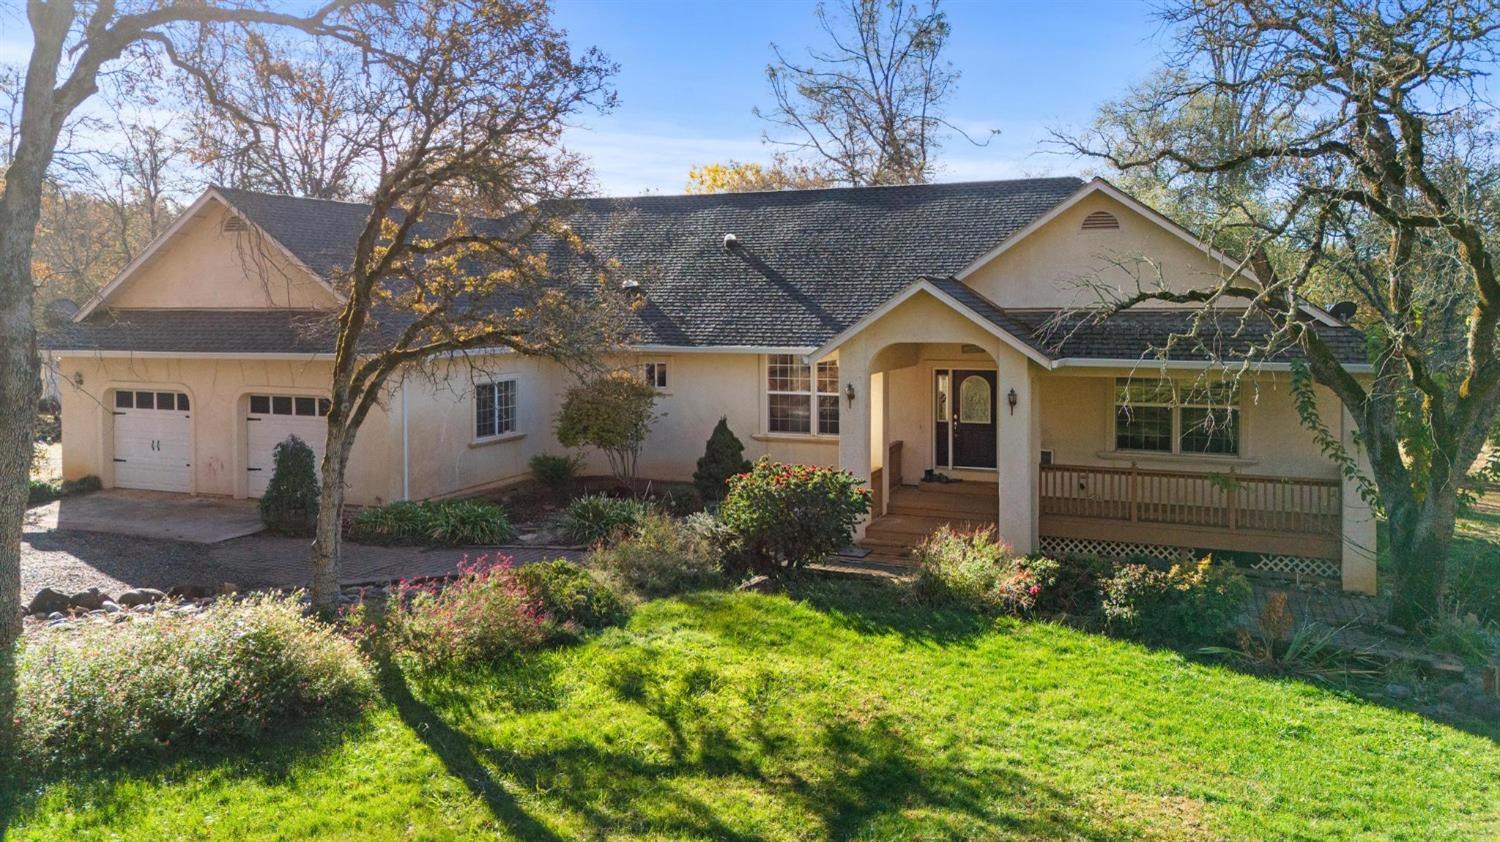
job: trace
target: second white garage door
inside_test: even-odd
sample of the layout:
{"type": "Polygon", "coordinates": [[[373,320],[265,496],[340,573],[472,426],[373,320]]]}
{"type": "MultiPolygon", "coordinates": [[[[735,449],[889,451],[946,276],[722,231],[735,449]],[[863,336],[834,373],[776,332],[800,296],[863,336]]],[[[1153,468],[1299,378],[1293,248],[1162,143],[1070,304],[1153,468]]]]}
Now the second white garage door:
{"type": "Polygon", "coordinates": [[[313,449],[319,467],[324,452],[326,433],[326,417],[330,402],[325,398],[265,394],[250,396],[247,419],[248,473],[247,495],[258,499],[265,491],[274,472],[274,447],[294,434],[313,449]]]}

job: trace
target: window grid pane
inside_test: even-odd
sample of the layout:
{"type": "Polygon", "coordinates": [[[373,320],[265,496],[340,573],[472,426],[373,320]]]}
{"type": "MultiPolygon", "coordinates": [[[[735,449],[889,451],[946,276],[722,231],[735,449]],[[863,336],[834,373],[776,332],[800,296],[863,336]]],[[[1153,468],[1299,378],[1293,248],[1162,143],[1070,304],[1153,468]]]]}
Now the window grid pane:
{"type": "Polygon", "coordinates": [[[810,393],[812,388],[810,366],[802,363],[793,355],[771,355],[768,360],[768,390],[772,392],[791,392],[810,393]]]}
{"type": "Polygon", "coordinates": [[[1215,410],[1205,408],[1190,407],[1181,409],[1181,452],[1226,455],[1238,455],[1238,410],[1232,409],[1215,410]]]}
{"type": "Polygon", "coordinates": [[[476,438],[482,438],[497,435],[495,410],[496,402],[495,384],[478,384],[476,388],[476,438]]]}
{"type": "Polygon", "coordinates": [[[839,431],[839,400],[837,395],[819,395],[817,399],[818,403],[818,433],[825,435],[837,435],[839,431]]]}
{"type": "Polygon", "coordinates": [[[819,362],[818,367],[818,376],[817,391],[822,394],[838,394],[839,371],[837,361],[831,362],[819,362]]]}
{"type": "Polygon", "coordinates": [[[1173,387],[1171,381],[1154,381],[1118,378],[1116,382],[1116,403],[1136,406],[1145,405],[1164,405],[1169,406],[1174,402],[1173,387]]]}
{"type": "Polygon", "coordinates": [[[516,416],[516,381],[502,381],[495,384],[496,402],[496,424],[497,434],[513,432],[517,429],[516,416]]]}
{"type": "Polygon", "coordinates": [[[115,406],[118,408],[134,408],[134,393],[130,391],[117,391],[115,394],[115,406]]]}
{"type": "Polygon", "coordinates": [[[250,412],[256,414],[270,414],[270,400],[269,396],[261,395],[254,395],[250,397],[250,412]]]}
{"type": "Polygon", "coordinates": [[[1134,450],[1172,452],[1172,410],[1169,406],[1137,406],[1117,407],[1116,428],[1116,448],[1120,450],[1134,450]]]}
{"type": "Polygon", "coordinates": [[[795,433],[811,433],[810,399],[807,395],[784,394],[770,394],[768,398],[769,412],[768,424],[770,432],[795,433]]]}

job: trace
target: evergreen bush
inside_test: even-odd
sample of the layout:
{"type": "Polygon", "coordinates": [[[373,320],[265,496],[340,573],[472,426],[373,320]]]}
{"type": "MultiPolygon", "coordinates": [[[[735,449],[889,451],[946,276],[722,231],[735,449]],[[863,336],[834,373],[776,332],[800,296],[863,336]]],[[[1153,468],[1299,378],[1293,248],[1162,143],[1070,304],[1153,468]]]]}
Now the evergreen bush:
{"type": "Polygon", "coordinates": [[[694,483],[705,502],[715,502],[723,499],[727,491],[728,480],[735,475],[750,471],[752,464],[743,457],[744,448],[742,443],[729,428],[726,417],[721,417],[706,443],[704,456],[697,461],[697,468],[693,476],[694,483]]]}
{"type": "Polygon", "coordinates": [[[297,436],[293,435],[275,446],[273,453],[274,468],[272,477],[259,503],[261,519],[271,531],[285,535],[298,536],[311,535],[317,520],[319,491],[315,455],[311,447],[297,436]]]}

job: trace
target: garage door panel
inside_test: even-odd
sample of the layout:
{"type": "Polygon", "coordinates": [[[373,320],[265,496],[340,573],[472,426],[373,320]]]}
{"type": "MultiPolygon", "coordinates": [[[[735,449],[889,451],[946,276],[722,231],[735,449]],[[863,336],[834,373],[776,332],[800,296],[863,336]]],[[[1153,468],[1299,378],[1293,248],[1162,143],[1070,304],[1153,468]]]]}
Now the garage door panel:
{"type": "Polygon", "coordinates": [[[312,448],[316,462],[321,462],[325,450],[327,400],[315,397],[279,395],[252,395],[249,402],[250,411],[246,418],[247,466],[247,495],[255,499],[263,495],[274,472],[274,448],[294,434],[312,448]]]}
{"type": "Polygon", "coordinates": [[[191,422],[189,413],[178,409],[187,406],[186,397],[170,392],[142,391],[122,391],[117,393],[113,421],[113,448],[114,482],[115,487],[178,492],[191,492],[191,422]]]}

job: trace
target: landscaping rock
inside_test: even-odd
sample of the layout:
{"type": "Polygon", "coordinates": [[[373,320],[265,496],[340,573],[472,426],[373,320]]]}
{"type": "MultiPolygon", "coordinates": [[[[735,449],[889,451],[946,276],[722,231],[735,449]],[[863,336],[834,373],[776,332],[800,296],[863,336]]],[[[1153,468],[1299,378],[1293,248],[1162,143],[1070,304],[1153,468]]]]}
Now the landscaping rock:
{"type": "Polygon", "coordinates": [[[101,607],[103,611],[109,614],[115,614],[121,612],[122,609],[120,605],[113,601],[106,600],[101,607]]]}
{"type": "Polygon", "coordinates": [[[54,622],[67,619],[62,612],[50,612],[46,619],[50,622],[54,622]]]}
{"type": "Polygon", "coordinates": [[[752,578],[738,586],[737,590],[743,592],[749,592],[765,594],[772,594],[778,592],[779,589],[777,581],[765,575],[760,575],[752,578]]]}
{"type": "Polygon", "coordinates": [[[69,600],[70,606],[85,611],[99,610],[104,602],[110,598],[98,588],[94,587],[73,594],[69,600]]]}
{"type": "Polygon", "coordinates": [[[170,587],[166,595],[171,598],[183,600],[190,600],[203,598],[215,595],[215,589],[201,585],[187,584],[181,584],[170,587]]]}
{"type": "Polygon", "coordinates": [[[44,616],[67,610],[70,606],[70,595],[49,587],[41,589],[35,596],[28,607],[28,613],[39,616],[44,616]]]}
{"type": "Polygon", "coordinates": [[[123,592],[117,601],[119,605],[129,608],[134,608],[138,606],[152,604],[166,598],[167,594],[160,590],[149,588],[137,588],[123,592]]]}

